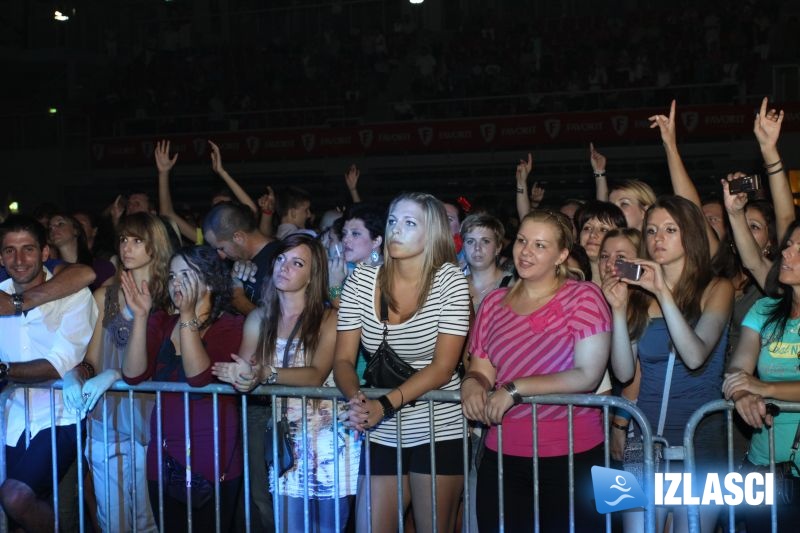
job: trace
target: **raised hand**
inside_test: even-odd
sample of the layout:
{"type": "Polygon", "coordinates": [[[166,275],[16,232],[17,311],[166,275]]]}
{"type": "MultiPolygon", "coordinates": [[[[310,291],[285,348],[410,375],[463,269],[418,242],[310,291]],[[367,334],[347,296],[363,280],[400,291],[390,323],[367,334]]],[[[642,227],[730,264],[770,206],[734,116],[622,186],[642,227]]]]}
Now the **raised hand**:
{"type": "Polygon", "coordinates": [[[723,191],[723,202],[726,210],[729,215],[735,215],[744,211],[748,201],[748,197],[747,193],[743,192],[732,195],[730,194],[729,183],[732,180],[745,176],[741,171],[728,175],[726,179],[721,180],[723,191]]]}
{"type": "Polygon", "coordinates": [[[603,282],[601,287],[604,295],[610,307],[614,310],[619,310],[623,311],[627,309],[628,297],[628,292],[629,290],[626,284],[622,282],[615,272],[615,275],[607,276],[603,282]]]}
{"type": "Polygon", "coordinates": [[[173,293],[172,297],[174,305],[179,311],[182,317],[194,316],[195,312],[195,307],[199,297],[200,289],[199,291],[200,283],[197,273],[193,271],[188,271],[170,281],[173,286],[173,293]]]}
{"type": "Polygon", "coordinates": [[[267,186],[267,192],[258,198],[258,206],[262,213],[267,212],[274,213],[276,201],[275,195],[273,189],[269,186],[267,186]]]}
{"type": "Polygon", "coordinates": [[[222,165],[222,161],[219,148],[213,141],[207,140],[210,147],[211,166],[213,171],[217,174],[220,175],[225,172],[225,171],[222,165]]]}
{"type": "Polygon", "coordinates": [[[530,199],[531,203],[534,207],[538,206],[541,202],[544,196],[545,190],[544,188],[540,186],[538,182],[534,182],[530,192],[530,199]]]}
{"type": "Polygon", "coordinates": [[[757,114],[754,121],[754,133],[760,146],[762,147],[772,147],[776,146],[780,133],[781,126],[784,118],[784,110],[779,111],[774,108],[767,110],[768,102],[768,98],[764,97],[762,101],[760,110],[757,114]]]}
{"type": "Polygon", "coordinates": [[[112,203],[108,208],[108,211],[114,222],[116,224],[125,212],[125,202],[122,195],[118,195],[112,203]]]}
{"type": "Polygon", "coordinates": [[[140,287],[138,287],[132,273],[128,271],[123,271],[120,276],[121,286],[126,301],[128,306],[131,310],[135,317],[144,318],[148,316],[153,304],[147,281],[143,280],[140,287]]]}
{"type": "Polygon", "coordinates": [[[345,173],[344,176],[347,188],[351,191],[357,188],[358,181],[360,176],[360,170],[355,164],[351,164],[345,173]]]}
{"type": "Polygon", "coordinates": [[[651,122],[650,128],[659,128],[663,144],[670,147],[676,146],[676,127],[675,123],[676,105],[676,101],[672,100],[668,116],[661,114],[652,116],[647,119],[651,122]]]}
{"type": "Polygon", "coordinates": [[[592,143],[590,143],[590,162],[594,173],[604,173],[606,169],[606,164],[607,160],[605,156],[598,152],[596,150],[592,143]]]}
{"type": "Polygon", "coordinates": [[[527,179],[533,167],[532,155],[528,152],[527,160],[520,159],[518,164],[516,168],[516,181],[519,186],[525,186],[527,182],[527,179]]]}
{"type": "Polygon", "coordinates": [[[155,161],[159,173],[169,173],[176,163],[179,155],[176,152],[171,159],[169,156],[170,148],[170,141],[166,140],[157,141],[154,153],[155,161]]]}
{"type": "Polygon", "coordinates": [[[651,293],[658,298],[662,294],[669,289],[664,281],[662,268],[657,262],[640,259],[631,259],[630,262],[638,264],[642,266],[642,275],[638,281],[622,278],[621,281],[626,284],[639,286],[651,293]]]}

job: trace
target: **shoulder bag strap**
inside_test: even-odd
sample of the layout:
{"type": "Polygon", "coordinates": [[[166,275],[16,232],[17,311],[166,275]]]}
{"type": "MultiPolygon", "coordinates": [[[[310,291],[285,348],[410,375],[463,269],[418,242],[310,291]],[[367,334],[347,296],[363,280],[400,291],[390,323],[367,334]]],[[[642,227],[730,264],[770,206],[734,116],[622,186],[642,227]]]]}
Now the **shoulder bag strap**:
{"type": "Polygon", "coordinates": [[[386,341],[388,334],[388,303],[382,291],[381,293],[380,298],[380,319],[384,326],[383,333],[383,341],[386,341]]]}
{"type": "Polygon", "coordinates": [[[674,349],[670,350],[662,397],[660,412],[657,431],[657,436],[663,436],[670,390],[676,355],[674,349]]]}
{"type": "MultiPolygon", "coordinates": [[[[300,328],[302,320],[302,314],[298,318],[289,336],[285,345],[282,362],[282,367],[286,368],[289,352],[293,343],[294,339],[300,328]]],[[[281,417],[285,418],[287,414],[287,402],[285,398],[282,402],[281,413],[281,417]]]]}

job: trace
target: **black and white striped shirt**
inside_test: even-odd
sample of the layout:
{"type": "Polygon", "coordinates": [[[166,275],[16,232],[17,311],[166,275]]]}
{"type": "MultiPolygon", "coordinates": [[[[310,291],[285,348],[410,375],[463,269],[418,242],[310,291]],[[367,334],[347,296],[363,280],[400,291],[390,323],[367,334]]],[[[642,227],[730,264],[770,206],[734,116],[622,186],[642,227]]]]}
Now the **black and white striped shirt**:
{"type": "MultiPolygon", "coordinates": [[[[428,296],[423,306],[406,322],[388,326],[388,343],[401,358],[417,369],[425,368],[432,361],[439,333],[466,336],[469,328],[470,301],[468,284],[462,272],[453,264],[446,263],[437,270],[428,296]]],[[[341,294],[337,329],[342,332],[361,328],[361,342],[369,353],[373,353],[382,341],[383,326],[376,312],[376,281],[380,267],[360,265],[348,279],[341,294]]],[[[401,416],[401,447],[407,447],[425,444],[430,441],[429,413],[428,403],[419,402],[413,407],[406,405],[394,418],[385,420],[370,433],[370,440],[383,445],[397,446],[397,417],[401,416]]],[[[435,442],[461,438],[462,424],[461,406],[457,403],[434,403],[434,416],[435,442]]],[[[455,373],[442,390],[458,390],[460,383],[459,376],[455,373]]]]}

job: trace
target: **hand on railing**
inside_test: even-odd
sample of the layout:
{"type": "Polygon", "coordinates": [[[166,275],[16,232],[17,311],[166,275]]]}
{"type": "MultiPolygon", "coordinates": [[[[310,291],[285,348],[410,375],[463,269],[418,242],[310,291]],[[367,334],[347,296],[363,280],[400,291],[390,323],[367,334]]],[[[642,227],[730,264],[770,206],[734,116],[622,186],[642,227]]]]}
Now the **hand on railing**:
{"type": "Polygon", "coordinates": [[[211,370],[213,375],[217,377],[220,381],[233,385],[236,390],[244,393],[252,391],[260,383],[261,369],[262,367],[235,354],[231,354],[231,358],[234,362],[220,362],[214,363],[211,370]]]}

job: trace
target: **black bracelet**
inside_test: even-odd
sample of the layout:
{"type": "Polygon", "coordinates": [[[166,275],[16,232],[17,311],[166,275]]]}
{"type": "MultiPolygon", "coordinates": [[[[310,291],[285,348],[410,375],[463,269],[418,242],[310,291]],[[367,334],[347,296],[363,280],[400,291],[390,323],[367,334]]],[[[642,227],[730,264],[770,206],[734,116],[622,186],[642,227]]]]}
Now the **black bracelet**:
{"type": "Polygon", "coordinates": [[[390,418],[395,415],[396,410],[391,403],[391,402],[386,395],[383,395],[378,398],[378,400],[382,407],[383,411],[383,418],[390,418]]]}
{"type": "Polygon", "coordinates": [[[87,379],[90,379],[96,375],[96,373],[94,367],[89,363],[85,361],[81,361],[77,366],[78,367],[83,368],[87,375],[87,379]]]}
{"type": "Polygon", "coordinates": [[[525,192],[524,188],[522,187],[517,187],[516,190],[517,193],[520,194],[524,194],[525,192]]]}
{"type": "Polygon", "coordinates": [[[767,172],[768,177],[769,176],[781,173],[782,172],[784,172],[784,167],[781,166],[781,167],[775,170],[767,172]]]}
{"type": "Polygon", "coordinates": [[[773,163],[769,164],[764,164],[764,168],[767,169],[769,169],[779,165],[783,162],[782,159],[779,159],[779,160],[773,163]]]}
{"type": "Polygon", "coordinates": [[[611,424],[612,427],[622,431],[627,432],[629,428],[627,425],[622,425],[612,421],[611,424]]]}
{"type": "Polygon", "coordinates": [[[597,178],[601,177],[605,177],[606,173],[605,171],[596,171],[598,172],[594,172],[594,177],[597,178]]]}

